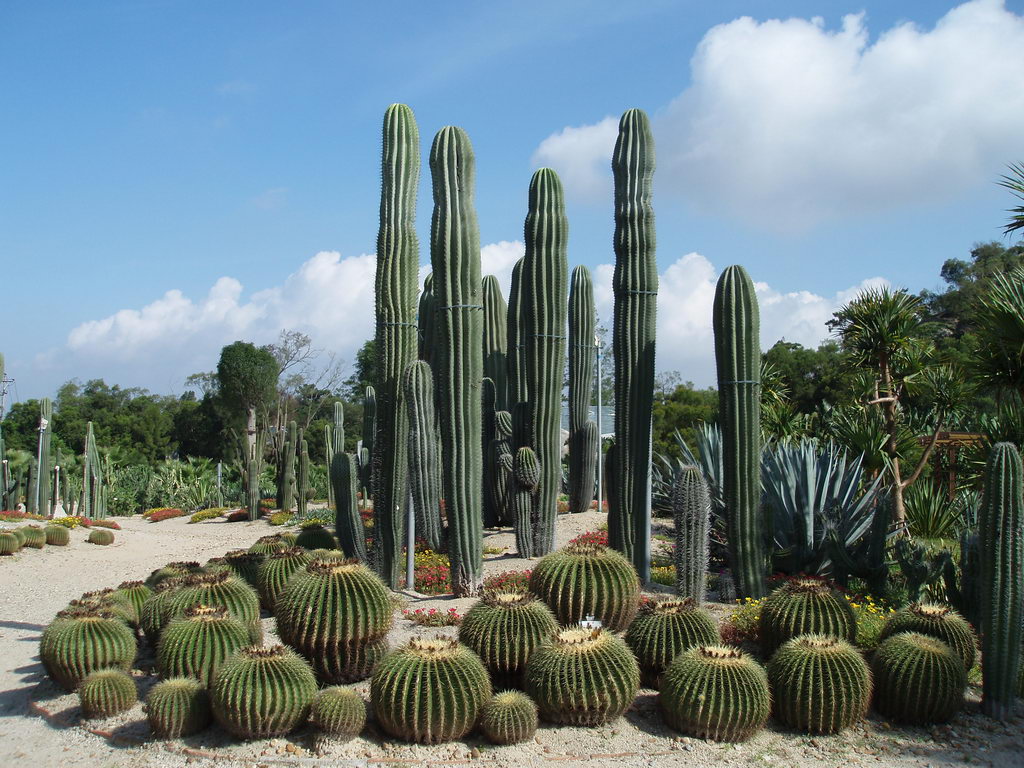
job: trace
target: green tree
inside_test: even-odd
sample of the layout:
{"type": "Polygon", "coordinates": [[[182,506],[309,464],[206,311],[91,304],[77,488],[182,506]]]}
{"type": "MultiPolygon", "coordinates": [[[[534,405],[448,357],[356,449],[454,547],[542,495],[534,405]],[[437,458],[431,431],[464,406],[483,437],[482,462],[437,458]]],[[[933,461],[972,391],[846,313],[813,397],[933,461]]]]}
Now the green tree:
{"type": "Polygon", "coordinates": [[[251,460],[255,456],[257,430],[256,425],[257,411],[266,412],[274,401],[279,371],[278,363],[269,351],[259,348],[248,342],[237,341],[222,349],[217,368],[218,391],[220,402],[229,418],[244,421],[246,438],[245,443],[247,459],[251,460]]]}
{"type": "Polygon", "coordinates": [[[989,291],[981,296],[976,310],[977,338],[971,357],[973,362],[972,371],[981,383],[998,390],[1007,390],[1024,397],[1024,269],[1018,268],[1009,273],[996,275],[992,278],[989,291]]]}
{"type": "MultiPolygon", "coordinates": [[[[1024,163],[1015,163],[1008,166],[1009,172],[1001,177],[998,183],[1010,191],[1012,195],[1024,202],[1024,163]]],[[[1004,232],[1007,236],[1024,228],[1024,205],[1018,205],[1009,209],[1010,219],[1004,228],[1004,232]]]]}
{"type": "Polygon", "coordinates": [[[677,386],[669,393],[660,390],[656,392],[652,411],[653,419],[653,448],[656,453],[666,456],[679,457],[677,444],[674,437],[677,429],[689,445],[696,445],[696,427],[702,422],[714,422],[717,417],[719,397],[715,388],[696,389],[692,382],[686,382],[677,386]]]}
{"type": "Polygon", "coordinates": [[[797,413],[812,414],[825,404],[837,405],[853,397],[849,372],[839,345],[836,341],[825,341],[815,349],[804,347],[797,343],[779,340],[763,356],[763,364],[772,368],[786,394],[788,402],[797,413]]]}
{"type": "Polygon", "coordinates": [[[376,344],[375,339],[371,338],[364,343],[357,353],[353,373],[343,382],[343,393],[347,400],[361,402],[367,385],[376,387],[376,344]]]}

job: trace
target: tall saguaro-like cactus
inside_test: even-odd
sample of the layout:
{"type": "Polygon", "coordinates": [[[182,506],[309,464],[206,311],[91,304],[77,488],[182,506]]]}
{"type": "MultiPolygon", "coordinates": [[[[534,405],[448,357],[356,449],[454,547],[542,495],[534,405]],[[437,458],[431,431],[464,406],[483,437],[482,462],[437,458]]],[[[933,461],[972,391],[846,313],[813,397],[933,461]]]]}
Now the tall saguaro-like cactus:
{"type": "Polygon", "coordinates": [[[436,420],[434,404],[433,375],[429,364],[421,360],[409,363],[403,376],[405,403],[408,414],[408,453],[410,486],[416,521],[416,534],[425,540],[431,550],[437,552],[443,550],[444,542],[440,516],[440,496],[441,470],[435,430],[436,420]]]}
{"type": "Polygon", "coordinates": [[[483,276],[482,288],[483,292],[484,318],[484,376],[494,381],[495,391],[495,409],[499,411],[508,409],[507,321],[508,307],[502,295],[500,286],[496,277],[492,275],[483,276]]]}
{"type": "Polygon", "coordinates": [[[524,259],[520,258],[513,266],[509,299],[507,307],[507,322],[506,326],[507,346],[506,360],[507,366],[508,405],[507,410],[512,411],[517,403],[526,402],[528,396],[526,380],[526,369],[524,353],[525,335],[524,321],[525,317],[522,311],[523,295],[523,273],[524,259]]]}
{"type": "Polygon", "coordinates": [[[980,519],[982,623],[983,692],[982,709],[985,714],[1000,720],[1006,719],[1013,710],[1021,659],[1022,625],[1024,621],[1024,585],[1021,575],[1024,569],[1024,470],[1019,452],[1012,443],[998,443],[993,447],[987,464],[980,519]]]}
{"type": "Polygon", "coordinates": [[[557,501],[561,480],[561,400],[565,360],[565,325],[568,275],[567,258],[568,223],[565,214],[562,184],[557,174],[551,169],[543,168],[535,172],[531,180],[525,229],[525,253],[522,280],[522,311],[527,308],[525,352],[530,409],[529,442],[540,465],[540,479],[535,497],[533,517],[533,551],[523,556],[541,556],[553,550],[557,501]]]}
{"type": "Polygon", "coordinates": [[[761,598],[766,592],[765,527],[760,504],[760,471],[761,463],[759,310],[753,283],[742,266],[734,265],[725,269],[718,281],[713,307],[713,323],[719,396],[719,418],[722,434],[723,464],[723,490],[727,523],[730,561],[739,597],[761,598]]]}
{"type": "Polygon", "coordinates": [[[340,549],[349,557],[357,558],[365,562],[367,558],[364,529],[357,501],[357,490],[360,485],[358,467],[353,456],[345,452],[344,413],[342,403],[334,403],[334,427],[332,435],[331,460],[329,472],[335,507],[335,529],[340,549]]]}
{"type": "Polygon", "coordinates": [[[430,156],[434,206],[431,230],[431,257],[437,313],[438,364],[435,371],[439,405],[443,463],[443,489],[449,526],[448,533],[453,592],[461,596],[477,592],[482,580],[482,503],[481,390],[483,375],[483,316],[479,234],[474,204],[475,162],[469,138],[461,128],[446,126],[436,134],[430,156]]]}
{"type": "Polygon", "coordinates": [[[407,482],[408,419],[401,379],[407,365],[417,359],[418,339],[416,322],[418,282],[419,250],[415,229],[415,210],[420,164],[418,128],[411,109],[403,104],[392,104],[385,113],[382,135],[382,174],[379,229],[377,245],[376,296],[376,346],[378,366],[377,387],[378,408],[375,439],[372,454],[375,524],[381,576],[393,588],[398,588],[402,567],[402,551],[407,482]]]}
{"type": "Polygon", "coordinates": [[[594,496],[598,440],[596,424],[588,416],[593,391],[595,360],[594,332],[596,320],[595,316],[593,290],[590,271],[581,265],[574,268],[571,275],[569,298],[569,477],[569,510],[573,513],[586,512],[594,496]]]}
{"type": "Polygon", "coordinates": [[[615,448],[612,458],[614,478],[609,478],[609,537],[611,545],[630,559],[643,580],[649,579],[650,552],[648,487],[651,461],[651,426],[655,365],[655,337],[658,282],[654,215],[651,203],[652,181],[655,164],[654,142],[646,113],[632,108],[621,117],[612,163],[614,181],[615,221],[614,246],[615,251],[613,341],[615,392],[615,448]]]}

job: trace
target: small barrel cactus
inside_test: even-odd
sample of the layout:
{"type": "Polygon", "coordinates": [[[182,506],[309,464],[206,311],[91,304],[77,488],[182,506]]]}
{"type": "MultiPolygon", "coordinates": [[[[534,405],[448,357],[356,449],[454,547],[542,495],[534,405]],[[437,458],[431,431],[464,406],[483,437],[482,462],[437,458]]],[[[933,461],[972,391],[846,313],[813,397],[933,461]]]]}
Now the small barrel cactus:
{"type": "Polygon", "coordinates": [[[32,548],[40,549],[44,547],[46,543],[46,534],[43,528],[38,526],[30,525],[22,528],[26,538],[24,546],[32,548]]]}
{"type": "Polygon", "coordinates": [[[105,529],[98,529],[90,531],[90,532],[86,542],[105,546],[114,543],[114,535],[112,531],[105,529]]]}
{"type": "Polygon", "coordinates": [[[871,675],[863,656],[850,643],[823,635],[802,635],[783,644],[768,663],[767,672],[773,696],[775,717],[789,727],[814,734],[836,733],[860,720],[868,710],[871,694],[871,675]]]}
{"type": "Polygon", "coordinates": [[[505,684],[517,687],[522,686],[522,679],[530,654],[557,631],[558,625],[550,609],[533,595],[507,592],[489,592],[466,613],[459,627],[459,640],[476,653],[488,669],[495,685],[505,684]]]}
{"type": "Polygon", "coordinates": [[[267,555],[253,553],[246,550],[236,550],[227,553],[224,557],[225,563],[235,575],[242,579],[252,587],[258,590],[258,570],[267,555]]]}
{"type": "Polygon", "coordinates": [[[88,719],[111,717],[131,708],[138,699],[136,685],[132,677],[122,669],[102,669],[91,673],[81,681],[78,691],[83,716],[88,719]]]}
{"type": "Polygon", "coordinates": [[[852,608],[846,600],[837,596],[828,584],[820,579],[806,578],[796,578],[787,582],[773,591],[765,600],[761,607],[760,618],[760,631],[763,649],[766,656],[770,656],[783,642],[804,634],[818,634],[829,635],[852,643],[856,636],[856,619],[852,608]]]}
{"type": "Polygon", "coordinates": [[[639,613],[627,630],[624,639],[639,661],[643,683],[657,690],[662,675],[672,661],[679,653],[696,646],[718,644],[720,637],[716,623],[709,613],[701,608],[693,597],[679,600],[650,601],[641,606],[639,613]]]}
{"type": "Polygon", "coordinates": [[[169,612],[168,619],[183,615],[186,609],[195,605],[222,606],[226,608],[231,616],[244,624],[248,628],[252,644],[262,641],[262,626],[260,622],[260,611],[258,595],[247,583],[228,572],[209,574],[197,574],[186,577],[180,590],[176,590],[169,599],[168,606],[169,612]]]}
{"type": "Polygon", "coordinates": [[[159,581],[153,589],[152,594],[144,601],[140,617],[140,625],[150,645],[157,646],[160,635],[167,623],[173,615],[171,602],[175,594],[182,589],[185,582],[186,576],[173,576],[159,581]]]}
{"type": "Polygon", "coordinates": [[[915,603],[891,615],[882,629],[879,639],[881,641],[901,632],[916,632],[936,638],[946,643],[961,660],[968,671],[973,667],[977,654],[977,638],[970,624],[958,613],[947,606],[915,603]]]}
{"type": "Polygon", "coordinates": [[[152,590],[141,581],[128,581],[120,583],[115,592],[117,595],[126,600],[133,606],[140,621],[141,621],[142,608],[146,600],[152,594],[152,590]]]}
{"type": "Polygon", "coordinates": [[[895,720],[912,724],[926,724],[946,721],[962,708],[966,683],[966,672],[962,661],[946,643],[934,637],[914,632],[904,632],[892,636],[880,644],[875,653],[872,664],[875,686],[874,706],[878,712],[895,720]]]}
{"type": "Polygon", "coordinates": [[[268,648],[253,646],[242,649],[227,659],[218,671],[210,692],[212,711],[218,722],[231,733],[243,739],[261,739],[283,736],[294,730],[305,722],[317,690],[316,677],[306,661],[285,646],[279,645],[268,648]]]}
{"type": "Polygon", "coordinates": [[[548,604],[561,624],[567,626],[579,623],[590,616],[602,622],[603,626],[614,631],[624,631],[637,612],[640,596],[640,583],[634,567],[620,554],[600,544],[585,542],[577,542],[541,558],[532,572],[530,579],[530,590],[548,604]]]}
{"type": "Polygon", "coordinates": [[[93,606],[111,611],[127,625],[133,628],[138,627],[140,618],[133,602],[113,589],[106,589],[86,592],[76,601],[72,601],[72,605],[80,605],[93,606]]]}
{"type": "Polygon", "coordinates": [[[310,660],[320,680],[331,684],[352,682],[366,678],[387,650],[386,636],[393,623],[393,610],[388,591],[379,577],[357,561],[328,561],[316,559],[292,576],[276,602],[275,609],[278,633],[281,640],[297,650],[310,660]]]}
{"type": "Polygon", "coordinates": [[[290,547],[272,553],[266,556],[258,569],[256,586],[260,596],[261,605],[268,610],[273,611],[276,600],[292,575],[306,566],[311,559],[311,554],[306,550],[300,547],[290,547]]]}
{"type": "Polygon", "coordinates": [[[665,671],[658,700],[665,722],[671,727],[693,737],[722,741],[744,741],[765,725],[771,709],[771,698],[765,670],[748,655],[736,648],[723,646],[700,646],[681,653],[665,671]]]}
{"type": "Polygon", "coordinates": [[[166,739],[188,736],[204,730],[213,721],[207,689],[196,679],[189,677],[179,677],[165,680],[153,686],[146,699],[145,708],[149,724],[155,736],[166,739]]]}
{"type": "Polygon", "coordinates": [[[258,539],[248,550],[251,553],[268,555],[272,553],[292,546],[292,543],[286,542],[282,534],[271,534],[273,535],[264,536],[258,539]]]}
{"type": "Polygon", "coordinates": [[[371,681],[371,699],[378,724],[391,735],[408,741],[428,744],[460,739],[474,727],[483,706],[492,695],[491,684],[485,666],[471,650],[454,639],[442,637],[428,638],[415,637],[406,644],[390,653],[376,666],[371,681]]]}
{"type": "Polygon", "coordinates": [[[17,527],[19,528],[11,529],[7,532],[10,533],[16,537],[18,541],[18,546],[19,550],[25,547],[27,539],[27,535],[25,531],[22,527],[17,527]]]}
{"type": "Polygon", "coordinates": [[[616,719],[632,704],[639,690],[640,672],[636,659],[623,641],[606,630],[575,627],[558,631],[550,642],[535,650],[528,660],[525,683],[526,691],[537,704],[542,718],[553,723],[576,725],[598,725],[616,719]]]}
{"type": "Polygon", "coordinates": [[[53,679],[66,690],[73,691],[88,674],[101,669],[112,668],[129,670],[137,652],[137,643],[133,632],[110,611],[91,607],[77,607],[61,611],[42,634],[40,642],[40,656],[45,668],[53,679]]]}
{"type": "Polygon", "coordinates": [[[150,589],[155,590],[159,584],[166,580],[171,578],[180,577],[203,572],[203,568],[198,562],[192,561],[175,561],[167,564],[153,571],[146,580],[145,583],[150,589]]]}
{"type": "Polygon", "coordinates": [[[44,530],[46,544],[54,546],[67,546],[70,542],[70,533],[68,529],[61,525],[49,525],[44,530]]]}
{"type": "Polygon", "coordinates": [[[507,690],[496,694],[484,705],[480,718],[480,728],[486,738],[493,743],[503,745],[524,742],[534,737],[538,726],[538,712],[536,704],[525,694],[519,691],[507,690]]]}
{"type": "Polygon", "coordinates": [[[339,740],[347,740],[355,737],[362,731],[366,721],[366,704],[355,690],[342,686],[332,686],[320,691],[313,702],[310,713],[310,722],[322,736],[339,740]]]}
{"type": "Polygon", "coordinates": [[[0,533],[0,555],[12,555],[21,550],[21,544],[17,536],[10,532],[5,531],[0,533]]]}
{"type": "Polygon", "coordinates": [[[338,548],[338,544],[336,539],[333,534],[321,525],[308,525],[301,530],[295,542],[295,546],[310,550],[322,549],[333,550],[338,548]]]}
{"type": "Polygon", "coordinates": [[[184,677],[194,677],[208,687],[212,685],[218,670],[225,660],[234,653],[250,644],[250,633],[244,624],[229,615],[227,609],[222,606],[197,605],[186,609],[184,616],[171,620],[162,633],[158,647],[156,661],[161,678],[184,677]]]}

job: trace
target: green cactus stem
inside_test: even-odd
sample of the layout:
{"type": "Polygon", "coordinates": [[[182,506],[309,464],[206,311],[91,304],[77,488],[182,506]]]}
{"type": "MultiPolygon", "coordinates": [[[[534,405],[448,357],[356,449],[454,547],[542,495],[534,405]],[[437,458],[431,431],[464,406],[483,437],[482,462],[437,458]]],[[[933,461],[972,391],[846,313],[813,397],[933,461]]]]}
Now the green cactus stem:
{"type": "Polygon", "coordinates": [[[348,740],[357,736],[364,728],[367,716],[365,703],[358,693],[351,688],[340,686],[324,688],[318,693],[310,711],[310,722],[322,735],[337,740],[348,740]]]}
{"type": "Polygon", "coordinates": [[[966,679],[966,672],[961,661],[947,644],[936,638],[912,632],[902,632],[883,641],[876,650],[872,662],[875,689],[874,706],[879,713],[898,721],[913,724],[925,724],[945,722],[962,708],[966,679]]]}
{"type": "Polygon", "coordinates": [[[796,578],[775,589],[761,606],[759,625],[763,649],[766,656],[770,656],[781,644],[788,640],[804,634],[818,634],[829,635],[853,643],[856,637],[856,618],[852,608],[846,600],[836,595],[827,583],[819,579],[807,578],[796,578]]]}
{"type": "Polygon", "coordinates": [[[425,540],[429,549],[435,552],[443,550],[444,535],[440,515],[440,499],[441,469],[436,436],[436,418],[434,404],[433,374],[428,362],[416,361],[407,366],[403,379],[405,391],[405,404],[408,410],[410,487],[415,514],[417,537],[425,540]]]}
{"type": "Polygon", "coordinates": [[[569,368],[569,512],[579,514],[588,510],[594,497],[598,443],[596,424],[590,418],[590,408],[593,392],[596,348],[594,344],[596,319],[592,283],[589,270],[581,264],[572,270],[569,295],[569,341],[568,346],[569,368]]]}
{"type": "Polygon", "coordinates": [[[516,451],[512,466],[512,510],[517,550],[521,557],[531,557],[535,550],[534,539],[534,519],[533,514],[537,504],[536,498],[541,477],[541,468],[535,451],[528,447],[521,447],[516,451]]]}
{"type": "Polygon", "coordinates": [[[161,678],[190,677],[197,679],[207,687],[211,686],[220,667],[233,653],[250,644],[249,630],[243,623],[229,615],[227,609],[222,606],[196,605],[185,610],[184,616],[171,620],[161,635],[156,657],[157,665],[161,678]]]}
{"type": "Polygon", "coordinates": [[[889,616],[879,636],[879,641],[883,641],[896,634],[903,632],[915,632],[937,638],[947,644],[961,660],[967,672],[973,667],[977,656],[977,638],[971,625],[961,616],[949,606],[914,603],[889,616]]]}
{"type": "Polygon", "coordinates": [[[137,643],[133,632],[109,610],[85,607],[62,610],[43,632],[40,641],[40,657],[47,671],[57,684],[69,691],[75,690],[81,681],[91,672],[108,668],[130,669],[137,651],[137,643]]]}
{"type": "Polygon", "coordinates": [[[685,466],[679,471],[672,483],[671,499],[675,528],[675,545],[676,590],[679,594],[692,599],[699,604],[703,602],[705,597],[709,556],[709,535],[711,506],[709,491],[701,470],[695,466],[685,466]]]}
{"type": "Polygon", "coordinates": [[[277,599],[292,575],[306,566],[311,561],[312,556],[306,549],[299,547],[293,547],[267,555],[259,568],[257,575],[257,590],[259,594],[261,604],[265,609],[273,611],[277,599]]]}

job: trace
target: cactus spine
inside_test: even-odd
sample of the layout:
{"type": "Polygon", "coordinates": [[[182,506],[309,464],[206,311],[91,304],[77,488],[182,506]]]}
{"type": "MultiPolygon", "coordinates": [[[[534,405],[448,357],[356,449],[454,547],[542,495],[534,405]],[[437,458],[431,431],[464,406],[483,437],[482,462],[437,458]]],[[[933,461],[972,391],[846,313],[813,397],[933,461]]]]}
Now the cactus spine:
{"type": "Polygon", "coordinates": [[[497,278],[491,274],[483,277],[482,285],[484,313],[484,375],[494,382],[496,396],[495,403],[495,410],[507,410],[509,406],[508,395],[508,373],[507,350],[508,345],[507,324],[508,307],[502,294],[497,278]]]}
{"type": "Polygon", "coordinates": [[[494,415],[494,438],[491,442],[487,459],[493,470],[493,481],[490,487],[485,489],[492,497],[497,516],[501,523],[511,522],[511,500],[514,457],[512,451],[512,421],[510,411],[497,411],[494,415]]]}
{"type": "Polygon", "coordinates": [[[536,505],[535,499],[541,476],[541,469],[535,451],[528,447],[520,447],[513,458],[512,475],[512,509],[517,550],[521,557],[531,557],[534,549],[533,511],[536,505]]]}
{"type": "Polygon", "coordinates": [[[228,615],[227,609],[222,606],[195,605],[186,610],[183,617],[171,620],[161,634],[156,656],[157,666],[161,678],[189,677],[197,679],[206,687],[211,686],[221,665],[235,652],[249,644],[249,631],[243,623],[228,615]]]}
{"type": "Polygon", "coordinates": [[[879,641],[883,641],[896,634],[903,632],[915,632],[937,638],[947,644],[961,660],[966,670],[970,671],[975,662],[977,653],[977,638],[970,624],[955,611],[946,606],[915,603],[902,609],[889,617],[880,634],[879,641]]]}
{"type": "Polygon", "coordinates": [[[295,439],[298,428],[296,422],[292,421],[288,425],[285,440],[280,454],[278,471],[277,504],[282,511],[293,511],[295,499],[294,493],[296,446],[295,439]]]}
{"type": "Polygon", "coordinates": [[[310,461],[307,441],[303,438],[300,442],[299,465],[297,487],[297,508],[299,516],[305,516],[306,513],[309,493],[309,475],[310,461]]]}
{"type": "Polygon", "coordinates": [[[761,607],[759,624],[762,644],[766,656],[770,656],[781,644],[788,640],[804,634],[819,634],[832,636],[853,643],[856,637],[856,618],[852,608],[846,600],[835,595],[826,582],[811,578],[798,578],[784,584],[772,592],[761,607]]]}
{"type": "Polygon", "coordinates": [[[40,641],[40,657],[47,671],[56,682],[68,691],[74,690],[89,673],[102,669],[116,667],[127,671],[135,659],[137,645],[133,631],[108,610],[85,607],[62,610],[42,634],[40,641]]]}
{"type": "Polygon", "coordinates": [[[416,322],[418,282],[419,248],[415,230],[415,212],[420,164],[419,133],[412,110],[404,104],[392,104],[385,112],[382,135],[380,218],[377,243],[376,310],[377,393],[379,400],[377,427],[372,453],[376,549],[382,577],[391,588],[398,588],[402,569],[404,518],[407,490],[408,417],[401,378],[408,364],[417,358],[417,331],[416,322]]]}
{"type": "Polygon", "coordinates": [[[540,466],[540,481],[534,497],[534,508],[531,520],[533,550],[520,554],[529,557],[546,555],[553,547],[558,495],[561,483],[561,404],[565,358],[565,320],[567,309],[567,251],[568,229],[561,182],[554,170],[543,168],[534,173],[529,187],[528,208],[524,229],[526,250],[521,278],[520,312],[525,312],[524,356],[530,409],[529,432],[526,444],[533,448],[540,466]]]}
{"type": "Polygon", "coordinates": [[[487,594],[467,612],[459,627],[459,639],[481,658],[495,683],[519,687],[530,655],[557,631],[558,626],[554,616],[548,607],[531,594],[498,592],[487,594]]]}
{"type": "Polygon", "coordinates": [[[443,498],[446,504],[452,589],[459,596],[476,593],[482,579],[482,529],[481,382],[483,378],[483,340],[479,232],[473,203],[475,163],[469,139],[462,129],[450,126],[440,129],[433,142],[430,158],[434,205],[432,220],[431,259],[437,308],[438,365],[436,369],[442,445],[443,498]]]}
{"type": "Polygon", "coordinates": [[[981,564],[983,690],[982,709],[986,715],[1004,721],[1012,711],[1021,660],[1022,626],[1024,622],[1024,585],[1020,576],[1024,570],[1024,494],[1022,461],[1016,446],[1011,443],[998,443],[993,447],[986,466],[979,535],[981,564]]]}
{"type": "Polygon", "coordinates": [[[654,214],[650,203],[654,165],[654,143],[646,113],[632,108],[621,117],[612,163],[615,191],[615,249],[613,345],[615,381],[615,449],[612,460],[614,477],[609,490],[609,538],[611,545],[631,560],[643,580],[648,580],[650,556],[648,492],[651,458],[651,413],[653,405],[656,312],[658,281],[655,247],[654,214]]]}
{"type": "Polygon", "coordinates": [[[709,532],[711,505],[709,492],[701,470],[695,466],[687,466],[682,468],[673,481],[671,499],[674,519],[676,543],[675,553],[676,589],[679,594],[692,599],[699,604],[704,602],[706,587],[706,575],[709,557],[709,532]]]}
{"type": "Polygon", "coordinates": [[[598,442],[596,424],[589,417],[594,381],[595,355],[595,314],[592,282],[589,270],[581,264],[572,270],[569,297],[569,384],[569,511],[576,514],[587,511],[594,496],[598,442]]]}
{"type": "Polygon", "coordinates": [[[425,540],[429,549],[435,552],[442,550],[444,540],[440,516],[440,492],[441,472],[436,435],[436,419],[434,405],[433,375],[429,364],[423,361],[414,361],[407,366],[403,378],[405,393],[405,405],[408,411],[409,439],[408,455],[412,496],[416,519],[416,534],[425,540]]]}
{"type": "Polygon", "coordinates": [[[44,530],[46,544],[56,546],[67,546],[70,541],[70,532],[64,526],[56,525],[49,525],[44,530]]]}
{"type": "Polygon", "coordinates": [[[155,736],[166,739],[177,738],[195,734],[205,729],[212,720],[209,697],[206,687],[193,678],[174,678],[158,683],[150,689],[145,706],[148,722],[155,736]]]}
{"type": "Polygon", "coordinates": [[[87,542],[99,545],[108,545],[113,543],[115,537],[112,531],[106,530],[92,530],[87,538],[87,542]]]}
{"type": "Polygon", "coordinates": [[[743,267],[734,265],[727,268],[719,278],[713,306],[713,320],[724,462],[723,479],[730,561],[739,597],[761,598],[766,592],[765,570],[764,523],[760,507],[760,378],[759,311],[753,283],[743,267]]]}

